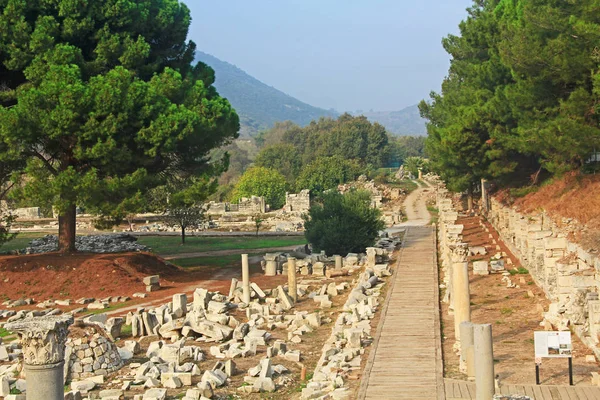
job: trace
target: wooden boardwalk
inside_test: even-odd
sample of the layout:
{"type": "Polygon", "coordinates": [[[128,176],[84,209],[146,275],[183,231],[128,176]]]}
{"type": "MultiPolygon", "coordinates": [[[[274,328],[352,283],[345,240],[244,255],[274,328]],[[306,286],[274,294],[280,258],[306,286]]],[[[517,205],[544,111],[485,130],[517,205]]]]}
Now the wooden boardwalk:
{"type": "MultiPolygon", "coordinates": [[[[535,400],[596,400],[600,399],[600,387],[579,385],[575,386],[539,385],[515,385],[505,384],[500,387],[500,394],[526,395],[535,400]]],[[[445,386],[446,400],[452,400],[475,399],[475,383],[458,380],[444,379],[445,386]]]]}
{"type": "Polygon", "coordinates": [[[388,296],[385,304],[373,346],[363,376],[358,398],[367,400],[384,399],[445,400],[440,334],[438,278],[434,228],[430,227],[408,227],[388,296]]]}

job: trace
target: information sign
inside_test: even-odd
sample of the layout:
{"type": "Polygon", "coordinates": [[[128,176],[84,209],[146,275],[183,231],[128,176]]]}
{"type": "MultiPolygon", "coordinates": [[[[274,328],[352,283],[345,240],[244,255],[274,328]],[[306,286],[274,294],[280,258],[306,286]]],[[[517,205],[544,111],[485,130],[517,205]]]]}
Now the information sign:
{"type": "Polygon", "coordinates": [[[572,357],[572,352],[571,331],[565,331],[555,332],[551,331],[534,331],[535,355],[536,359],[541,358],[568,358],[572,357]]]}

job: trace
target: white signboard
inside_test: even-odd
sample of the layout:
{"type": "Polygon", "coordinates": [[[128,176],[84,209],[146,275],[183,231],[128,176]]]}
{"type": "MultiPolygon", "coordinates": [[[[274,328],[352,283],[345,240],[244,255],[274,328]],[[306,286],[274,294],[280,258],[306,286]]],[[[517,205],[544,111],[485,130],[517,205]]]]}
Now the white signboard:
{"type": "Polygon", "coordinates": [[[535,355],[536,359],[544,357],[551,358],[565,358],[572,357],[572,351],[571,332],[569,331],[554,332],[550,331],[534,331],[535,355]]]}

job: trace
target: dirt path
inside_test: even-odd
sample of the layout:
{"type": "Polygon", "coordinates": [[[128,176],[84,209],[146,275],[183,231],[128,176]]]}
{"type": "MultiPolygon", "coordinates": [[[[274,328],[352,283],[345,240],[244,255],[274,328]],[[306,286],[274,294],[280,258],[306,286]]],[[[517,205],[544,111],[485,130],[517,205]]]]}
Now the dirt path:
{"type": "Polygon", "coordinates": [[[424,226],[429,224],[430,220],[430,215],[427,209],[425,197],[426,195],[431,189],[417,182],[419,184],[419,188],[410,193],[407,197],[404,203],[404,207],[408,220],[400,225],[402,226],[424,226]]]}
{"type": "Polygon", "coordinates": [[[166,260],[189,258],[201,257],[218,256],[223,256],[239,254],[252,253],[284,252],[294,251],[300,245],[293,245],[295,246],[272,247],[268,248],[246,249],[240,249],[218,250],[211,251],[197,252],[175,254],[163,255],[158,254],[166,260]]]}

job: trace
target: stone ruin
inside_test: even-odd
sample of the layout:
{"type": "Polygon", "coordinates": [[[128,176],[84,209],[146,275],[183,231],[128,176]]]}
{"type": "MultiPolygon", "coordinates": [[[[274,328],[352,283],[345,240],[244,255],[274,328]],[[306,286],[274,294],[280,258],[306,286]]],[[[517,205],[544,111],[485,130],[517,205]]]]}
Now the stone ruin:
{"type": "MultiPolygon", "coordinates": [[[[82,379],[100,375],[106,375],[118,370],[124,365],[120,355],[117,347],[113,342],[117,337],[111,339],[110,332],[106,332],[103,324],[97,324],[91,323],[70,327],[65,349],[65,379],[70,381],[82,379]]],[[[120,325],[118,325],[118,330],[120,333],[120,325]]],[[[120,318],[122,325],[122,318],[120,318]]]]}
{"type": "Polygon", "coordinates": [[[252,196],[253,197],[240,199],[238,203],[220,202],[216,202],[212,201],[208,203],[206,213],[209,215],[216,215],[239,214],[246,215],[259,214],[263,214],[269,211],[268,205],[266,203],[264,197],[252,196]]]}
{"type": "Polygon", "coordinates": [[[310,194],[310,190],[305,189],[296,194],[291,194],[286,192],[286,203],[283,209],[287,212],[297,212],[302,213],[306,212],[310,210],[311,203],[310,194]]]}
{"type": "Polygon", "coordinates": [[[600,292],[600,258],[597,251],[589,251],[568,239],[569,231],[569,221],[563,221],[562,228],[545,213],[529,215],[522,214],[515,209],[504,205],[492,197],[483,200],[489,207],[487,218],[514,255],[518,257],[522,265],[529,270],[531,276],[538,286],[542,288],[551,303],[546,312],[541,311],[545,325],[561,330],[572,329],[587,347],[600,359],[600,302],[598,293],[600,292]]]}
{"type": "MultiPolygon", "coordinates": [[[[306,282],[264,290],[249,281],[247,256],[242,256],[242,283],[233,278],[228,295],[197,288],[190,303],[186,294],[175,294],[170,302],[158,306],[141,308],[127,314],[126,321],[131,326],[133,339],[155,337],[143,355],[137,340],[127,340],[119,349],[113,343],[121,334],[124,318],[108,318],[105,314],[91,315],[74,324],[67,338],[66,325],[74,323],[71,315],[18,318],[14,327],[26,335],[30,326],[47,325],[43,334],[55,342],[48,350],[56,350],[65,363],[59,362],[53,367],[57,374],[47,377],[46,381],[54,379],[54,389],[62,391],[63,375],[70,380],[71,391],[64,398],[73,399],[88,395],[104,400],[121,398],[125,392],[135,387],[146,392],[134,395],[134,399],[164,399],[167,389],[182,389],[185,393],[185,400],[213,397],[214,390],[227,384],[232,375],[244,375],[244,384],[236,389],[238,393],[272,392],[287,385],[289,370],[279,362],[299,363],[302,359],[301,352],[292,347],[304,340],[303,336],[332,321],[326,311],[294,311],[296,299],[312,300],[318,308],[331,307],[334,299],[352,286],[347,282],[321,282],[318,275],[306,282]],[[257,356],[257,347],[264,347],[268,357],[246,371],[240,371],[233,359],[257,356]],[[216,359],[214,366],[202,371],[197,363],[209,357],[216,359]],[[274,340],[270,332],[281,328],[288,340],[274,340]],[[147,360],[129,364],[123,368],[123,362],[134,358],[147,360]],[[119,375],[105,382],[105,375],[117,370],[119,375]],[[211,343],[207,350],[190,341],[211,343]],[[100,383],[104,385],[99,393],[89,393],[100,383]],[[59,321],[63,334],[56,335],[59,321]],[[243,310],[234,317],[232,310],[243,310]]],[[[397,239],[382,238],[379,242],[380,248],[368,248],[366,254],[352,254],[327,258],[321,254],[309,258],[311,264],[295,263],[288,257],[281,266],[300,274],[312,272],[312,276],[321,264],[325,276],[329,272],[344,276],[358,274],[343,311],[332,329],[332,335],[342,341],[327,341],[320,361],[303,397],[310,398],[310,393],[335,391],[338,395],[349,394],[346,384],[347,374],[360,368],[362,348],[370,344],[370,322],[377,308],[384,280],[392,274],[384,259],[397,245],[397,239]],[[337,373],[329,374],[334,366],[337,373]]],[[[0,358],[13,362],[8,367],[0,366],[0,397],[6,387],[25,389],[25,381],[10,378],[19,367],[21,353],[37,353],[46,342],[23,341],[0,346],[0,358]]],[[[38,382],[28,382],[32,393],[39,389],[38,382]]],[[[60,397],[46,396],[53,400],[60,397]]]]}
{"type": "Polygon", "coordinates": [[[14,209],[10,211],[12,215],[13,215],[20,219],[30,220],[33,219],[38,219],[42,218],[42,216],[41,211],[39,207],[29,207],[25,208],[20,208],[14,209]]]}

